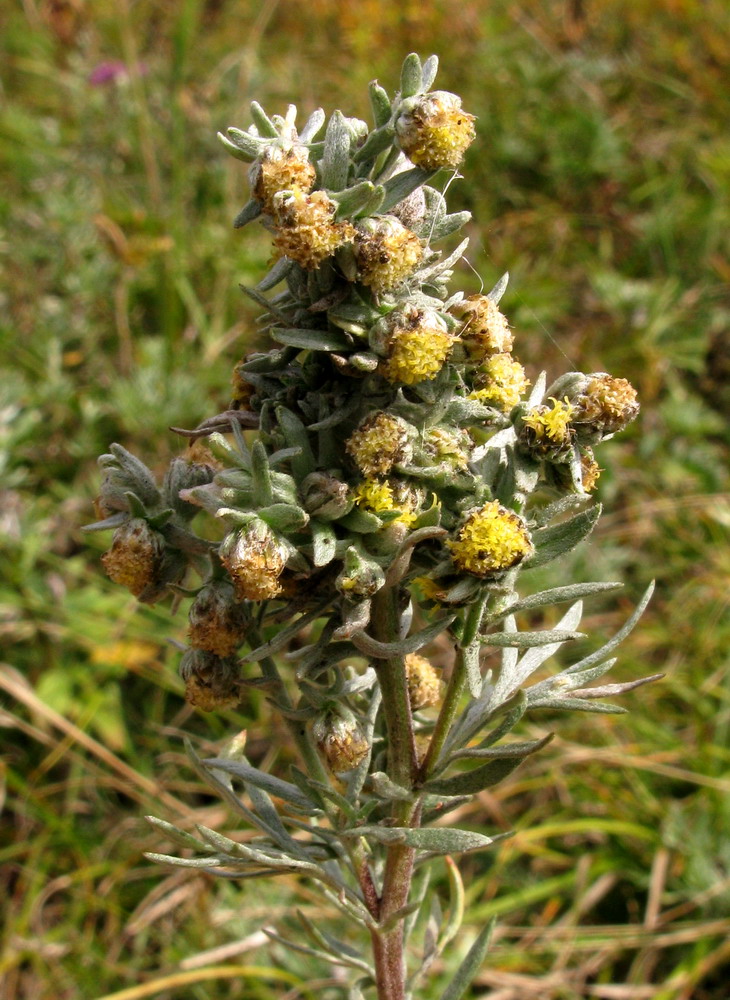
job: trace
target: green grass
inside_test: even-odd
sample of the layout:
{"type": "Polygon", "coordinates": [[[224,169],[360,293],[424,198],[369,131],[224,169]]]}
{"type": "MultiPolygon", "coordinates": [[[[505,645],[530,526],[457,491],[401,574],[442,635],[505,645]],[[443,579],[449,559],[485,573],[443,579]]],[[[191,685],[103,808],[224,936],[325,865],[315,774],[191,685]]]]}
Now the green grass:
{"type": "MultiPolygon", "coordinates": [[[[472,996],[678,1000],[726,1000],[730,919],[728,600],[730,497],[727,437],[730,297],[729,104],[723,68],[730,57],[730,15],[720,0],[587,4],[585,21],[568,16],[578,5],[455,3],[341,5],[333,1],[138,5],[19,5],[7,13],[0,43],[0,149],[1,357],[0,410],[0,628],[7,664],[0,673],[5,745],[1,888],[5,928],[0,974],[6,1000],[100,998],[129,987],[128,998],[342,997],[330,971],[260,943],[255,933],[297,905],[328,919],[308,887],[289,880],[243,892],[234,884],[151,867],[140,854],[165,847],[140,818],[145,813],[224,828],[230,820],[187,771],[179,748],[182,731],[213,745],[245,725],[256,760],[272,760],[279,744],[263,703],[212,719],[191,712],[183,703],[167,637],[182,638],[184,624],[163,608],[139,608],[100,573],[103,539],[81,537],[96,489],[95,457],[116,439],[160,469],[181,444],[166,428],[191,425],[227,404],[230,369],[255,338],[254,315],[236,286],[263,273],[269,252],[266,238],[232,232],[230,221],[247,198],[246,171],[217,148],[214,131],[229,124],[245,126],[251,97],[277,112],[294,100],[305,113],[320,103],[366,117],[365,84],[376,75],[391,88],[405,51],[440,54],[440,85],[463,94],[465,107],[479,116],[479,141],[452,190],[453,207],[473,210],[471,262],[487,287],[507,268],[513,277],[503,305],[516,331],[516,351],[534,378],[540,368],[606,370],[634,381],[644,406],[639,423],[599,454],[604,520],[571,569],[577,576],[626,581],[622,597],[589,606],[594,642],[620,624],[651,577],[659,581],[655,600],[620,655],[618,678],[665,669],[667,680],[626,699],[631,715],[561,721],[552,748],[464,811],[464,823],[518,834],[488,857],[464,862],[472,922],[444,961],[453,967],[484,919],[499,914],[496,944],[472,996]],[[91,70],[111,58],[141,70],[105,86],[91,86],[91,70]],[[241,950],[207,958],[206,950],[238,940],[241,950]]],[[[526,727],[539,736],[552,724],[547,714],[526,727]]],[[[478,276],[462,271],[461,286],[477,292],[478,276]]]]}

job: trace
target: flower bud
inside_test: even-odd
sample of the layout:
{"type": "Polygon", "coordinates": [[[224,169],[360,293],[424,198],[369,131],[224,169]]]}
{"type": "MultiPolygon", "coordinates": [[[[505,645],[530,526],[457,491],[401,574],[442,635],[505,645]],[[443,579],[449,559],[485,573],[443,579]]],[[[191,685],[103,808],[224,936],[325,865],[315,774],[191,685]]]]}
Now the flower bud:
{"type": "Polygon", "coordinates": [[[189,611],[189,621],[188,638],[192,647],[208,651],[225,658],[235,652],[244,640],[248,621],[246,606],[236,601],[232,584],[222,580],[214,580],[203,587],[195,597],[189,611]]]}
{"type": "Polygon", "coordinates": [[[524,520],[516,513],[504,507],[497,501],[489,501],[481,508],[470,513],[457,532],[456,538],[446,542],[454,562],[459,569],[480,577],[485,578],[506,570],[518,564],[533,551],[528,530],[524,520]]]}
{"type": "Polygon", "coordinates": [[[345,515],[352,507],[353,500],[350,498],[348,485],[331,474],[327,472],[316,471],[306,476],[301,485],[301,492],[305,509],[311,516],[324,520],[335,520],[345,515]]]}
{"type": "Polygon", "coordinates": [[[412,711],[416,711],[439,704],[441,697],[441,680],[438,673],[429,660],[414,653],[406,655],[405,662],[409,698],[412,711]]]}
{"type": "Polygon", "coordinates": [[[199,448],[197,454],[206,461],[195,461],[196,452],[192,447],[187,455],[173,459],[166,474],[162,492],[165,505],[172,507],[179,516],[185,520],[189,520],[199,512],[199,507],[186,501],[180,497],[180,491],[206,485],[212,481],[216,471],[216,463],[212,456],[199,448]]]}
{"type": "Polygon", "coordinates": [[[473,295],[451,306],[450,313],[459,318],[464,324],[460,334],[460,340],[465,346],[472,361],[480,364],[489,356],[495,354],[510,354],[513,344],[513,337],[505,317],[494,302],[485,295],[473,295]]]}
{"type": "Polygon", "coordinates": [[[248,600],[259,601],[276,597],[281,591],[279,579],[287,560],[286,548],[276,537],[269,527],[263,521],[255,521],[243,530],[229,534],[222,543],[219,552],[221,560],[232,579],[237,600],[248,600]]]}
{"type": "Polygon", "coordinates": [[[205,711],[236,706],[240,700],[240,668],[238,660],[233,656],[221,657],[211,652],[192,648],[184,654],[180,665],[179,672],[186,685],[185,698],[188,703],[205,711]]]}
{"type": "Polygon", "coordinates": [[[358,278],[364,284],[370,287],[376,294],[397,288],[412,273],[422,258],[423,250],[419,238],[392,215],[378,218],[371,218],[358,225],[355,237],[354,249],[358,267],[358,278]]]}
{"type": "Polygon", "coordinates": [[[480,368],[475,379],[475,391],[471,393],[469,398],[474,399],[486,406],[492,406],[508,413],[518,402],[530,383],[521,364],[508,353],[499,353],[489,357],[480,368]]]}
{"type": "Polygon", "coordinates": [[[362,475],[369,478],[387,475],[395,465],[409,462],[413,454],[411,441],[414,435],[414,428],[401,418],[386,412],[378,411],[368,415],[346,442],[346,450],[353,459],[362,475]]]}
{"type": "Polygon", "coordinates": [[[569,461],[572,455],[575,433],[570,423],[575,408],[566,400],[552,399],[552,406],[541,405],[530,410],[526,414],[519,416],[515,424],[518,443],[521,449],[537,460],[547,460],[553,462],[569,461]]]}
{"type": "Polygon", "coordinates": [[[473,448],[473,441],[466,430],[444,426],[432,427],[427,433],[425,439],[425,450],[427,454],[434,462],[451,470],[466,470],[473,448]]]}
{"type": "Polygon", "coordinates": [[[378,370],[389,382],[410,385],[435,378],[443,366],[451,350],[454,339],[445,321],[435,310],[410,306],[406,306],[393,311],[371,330],[371,348],[385,358],[378,370]]]}
{"type": "Polygon", "coordinates": [[[316,181],[316,169],[309,161],[308,149],[300,143],[285,146],[273,145],[268,146],[258,160],[253,163],[249,171],[249,179],[252,195],[260,204],[265,213],[274,214],[274,196],[283,191],[298,190],[306,194],[310,191],[316,181]]]}
{"type": "Polygon", "coordinates": [[[165,549],[164,539],[142,518],[131,518],[115,530],[110,550],[102,556],[102,562],[109,577],[115,582],[127,588],[134,596],[139,597],[147,587],[155,582],[162,566],[165,549]]]}
{"type": "Polygon", "coordinates": [[[273,199],[273,213],[275,228],[274,246],[280,254],[296,262],[306,270],[315,270],[324,260],[333,255],[337,248],[353,239],[356,231],[349,222],[334,222],[336,207],[323,191],[317,191],[307,196],[297,189],[276,194],[273,199]]]}
{"type": "Polygon", "coordinates": [[[316,719],[313,725],[313,735],[321,752],[325,757],[330,768],[336,775],[353,769],[367,756],[370,747],[361,727],[351,712],[342,706],[338,706],[337,711],[328,712],[316,719]]]}
{"type": "Polygon", "coordinates": [[[384,586],[385,576],[383,570],[374,560],[366,558],[355,546],[350,546],[345,553],[342,570],[335,580],[335,585],[337,589],[343,596],[352,601],[359,601],[371,597],[384,586]]]}
{"type": "Polygon", "coordinates": [[[475,137],[474,116],[461,110],[461,100],[457,95],[442,91],[436,91],[403,103],[405,109],[398,117],[395,124],[398,143],[411,162],[425,170],[435,170],[443,167],[454,168],[460,164],[464,153],[475,137]]]}

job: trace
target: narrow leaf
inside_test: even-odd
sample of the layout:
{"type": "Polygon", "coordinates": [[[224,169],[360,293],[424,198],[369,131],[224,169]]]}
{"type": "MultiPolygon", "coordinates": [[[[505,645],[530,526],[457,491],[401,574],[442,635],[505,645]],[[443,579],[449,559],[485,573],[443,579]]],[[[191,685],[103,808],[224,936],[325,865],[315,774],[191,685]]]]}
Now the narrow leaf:
{"type": "Polygon", "coordinates": [[[272,327],[268,330],[271,337],[278,342],[286,345],[303,349],[329,351],[347,351],[352,349],[352,342],[345,334],[335,330],[331,331],[272,327]]]}
{"type": "Polygon", "coordinates": [[[376,81],[372,81],[369,86],[369,96],[375,124],[377,129],[389,122],[392,111],[392,108],[390,100],[386,90],[376,81]]]}
{"type": "Polygon", "coordinates": [[[241,229],[250,222],[260,217],[262,213],[261,204],[257,201],[251,198],[247,203],[234,218],[233,225],[233,229],[241,229]]]}
{"type": "Polygon", "coordinates": [[[547,745],[554,738],[550,734],[541,740],[532,742],[529,750],[515,756],[493,760],[473,770],[441,779],[436,779],[425,784],[424,788],[431,793],[449,795],[472,794],[494,786],[510,774],[526,757],[547,745]]]}
{"type": "Polygon", "coordinates": [[[481,967],[488,950],[496,921],[492,920],[480,933],[459,967],[453,979],[442,995],[440,1000],[460,1000],[465,994],[481,967]]]}
{"type": "Polygon", "coordinates": [[[402,201],[423,184],[427,183],[437,171],[428,171],[416,167],[398,174],[388,180],[385,185],[385,197],[380,209],[382,213],[386,213],[395,205],[402,201]]]}
{"type": "Polygon", "coordinates": [[[533,532],[532,539],[535,546],[535,553],[524,565],[526,569],[532,569],[546,564],[570,551],[591,534],[600,516],[602,508],[600,504],[595,504],[585,510],[580,512],[568,520],[533,532]]]}
{"type": "Polygon", "coordinates": [[[241,761],[222,758],[208,758],[201,761],[205,766],[224,771],[241,779],[246,783],[250,783],[283,800],[294,806],[299,810],[311,815],[317,811],[317,805],[312,799],[304,796],[295,785],[278,778],[241,761]]]}
{"type": "Polygon", "coordinates": [[[385,643],[376,640],[364,632],[352,636],[352,643],[365,654],[377,659],[388,659],[407,655],[416,651],[432,641],[446,629],[455,618],[455,613],[440,619],[431,625],[412,635],[397,642],[385,643]]]}
{"type": "Polygon", "coordinates": [[[459,853],[481,849],[492,845],[494,839],[476,832],[443,827],[433,828],[388,827],[375,826],[363,826],[341,831],[341,836],[351,837],[364,836],[386,845],[401,844],[437,854],[459,853]]]}
{"type": "Polygon", "coordinates": [[[347,184],[350,161],[349,157],[351,136],[346,120],[340,111],[335,111],[328,124],[325,137],[324,153],[322,159],[322,187],[335,192],[343,190],[347,184]]]}
{"type": "Polygon", "coordinates": [[[653,581],[645,592],[635,610],[621,629],[605,644],[598,650],[570,667],[570,672],[572,673],[592,666],[603,659],[615,649],[630,633],[634,628],[650,600],[653,593],[655,585],[653,581]]]}

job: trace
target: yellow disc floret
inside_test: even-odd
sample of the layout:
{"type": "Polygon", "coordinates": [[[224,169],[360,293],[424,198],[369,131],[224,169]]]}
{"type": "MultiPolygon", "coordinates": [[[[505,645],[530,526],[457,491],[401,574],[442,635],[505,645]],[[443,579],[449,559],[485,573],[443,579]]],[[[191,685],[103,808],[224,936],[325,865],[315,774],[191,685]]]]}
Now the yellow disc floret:
{"type": "Polygon", "coordinates": [[[443,366],[452,348],[454,339],[445,322],[434,311],[415,308],[410,308],[399,314],[390,330],[387,345],[387,358],[379,367],[380,372],[389,382],[410,385],[435,378],[443,366]]]}
{"type": "Polygon", "coordinates": [[[472,295],[451,307],[451,313],[461,319],[464,324],[460,337],[473,362],[481,362],[490,355],[510,352],[513,345],[513,337],[506,319],[494,302],[485,295],[472,295]]]}
{"type": "Polygon", "coordinates": [[[354,239],[355,229],[349,222],[338,222],[334,220],[336,206],[323,191],[316,191],[309,195],[296,189],[277,193],[273,199],[273,214],[276,234],[273,243],[279,253],[298,263],[306,270],[314,270],[339,247],[354,239]]]}
{"type": "Polygon", "coordinates": [[[481,508],[471,513],[458,531],[455,539],[447,541],[454,562],[459,569],[483,578],[508,569],[516,565],[532,552],[532,546],[526,524],[520,516],[504,507],[497,501],[490,501],[481,508]]]}
{"type": "Polygon", "coordinates": [[[530,383],[521,364],[508,353],[501,353],[490,356],[480,368],[476,382],[477,387],[470,397],[488,406],[493,406],[507,413],[515,406],[530,383]]]}
{"type": "Polygon", "coordinates": [[[460,97],[449,92],[437,91],[420,97],[410,109],[399,116],[396,122],[396,133],[400,147],[411,162],[425,170],[435,170],[443,167],[454,168],[459,165],[465,152],[475,137],[474,116],[462,110],[460,97]]]}
{"type": "Polygon", "coordinates": [[[359,280],[377,293],[389,291],[400,285],[411,274],[422,258],[423,250],[419,238],[394,217],[387,216],[380,219],[368,220],[359,227],[355,239],[355,254],[357,262],[359,280]]]}
{"type": "Polygon", "coordinates": [[[366,479],[355,488],[352,494],[356,504],[364,509],[377,514],[385,512],[398,511],[398,516],[389,523],[402,523],[410,526],[418,517],[413,508],[417,505],[417,497],[406,490],[400,489],[390,481],[385,481],[373,479],[366,479]]]}
{"type": "Polygon", "coordinates": [[[561,401],[551,397],[552,407],[541,406],[530,410],[523,418],[523,423],[532,430],[537,440],[547,439],[550,443],[557,444],[565,442],[570,437],[570,421],[574,411],[573,405],[566,399],[561,401]]]}
{"type": "Polygon", "coordinates": [[[346,450],[352,457],[361,473],[367,477],[384,476],[388,474],[395,464],[408,462],[412,456],[412,449],[409,439],[409,425],[402,419],[386,412],[380,411],[366,417],[346,442],[346,450]]]}

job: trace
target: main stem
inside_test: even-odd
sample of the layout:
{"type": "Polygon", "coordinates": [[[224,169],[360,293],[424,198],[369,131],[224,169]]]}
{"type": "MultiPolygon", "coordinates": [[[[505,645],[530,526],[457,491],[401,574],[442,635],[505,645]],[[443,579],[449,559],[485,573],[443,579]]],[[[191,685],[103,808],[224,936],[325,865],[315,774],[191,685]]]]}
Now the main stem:
{"type": "MultiPolygon", "coordinates": [[[[404,918],[396,919],[389,928],[388,921],[407,904],[411,886],[415,849],[402,844],[394,844],[387,848],[379,911],[380,928],[372,930],[372,940],[378,1000],[405,1000],[406,968],[404,954],[404,918]]],[[[394,783],[408,790],[413,788],[418,767],[404,657],[395,657],[387,660],[375,660],[374,664],[383,696],[382,703],[386,727],[388,775],[394,783]]],[[[373,598],[372,633],[380,642],[396,642],[400,636],[399,587],[385,587],[373,598]]],[[[391,819],[393,826],[418,826],[420,822],[420,806],[411,802],[394,802],[391,819]]]]}

